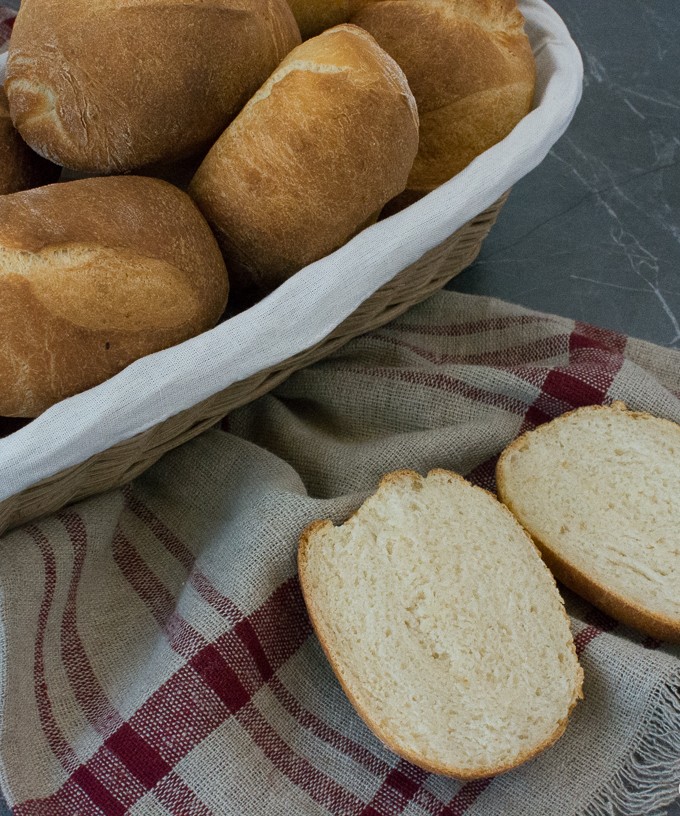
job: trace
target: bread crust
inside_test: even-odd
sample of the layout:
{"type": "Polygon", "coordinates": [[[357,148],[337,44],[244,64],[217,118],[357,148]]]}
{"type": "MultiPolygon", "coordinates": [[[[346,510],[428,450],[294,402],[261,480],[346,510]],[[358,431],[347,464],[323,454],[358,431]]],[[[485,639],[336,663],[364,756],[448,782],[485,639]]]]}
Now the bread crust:
{"type": "Polygon", "coordinates": [[[93,9],[91,0],[23,0],[14,28],[9,51],[6,86],[12,117],[23,138],[40,154],[70,169],[95,173],[125,172],[151,163],[182,158],[208,147],[289,50],[301,41],[291,10],[284,0],[189,0],[176,4],[162,0],[98,0],[93,9]]]}
{"type": "Polygon", "coordinates": [[[535,88],[535,62],[528,39],[524,33],[522,16],[513,0],[383,0],[365,6],[352,16],[351,22],[366,29],[403,69],[416,100],[420,114],[420,146],[404,192],[389,207],[388,213],[396,212],[456,175],[477,156],[505,137],[530,110],[535,88]]]}
{"type": "Polygon", "coordinates": [[[48,186],[0,198],[0,416],[36,416],[52,404],[104,381],[138,358],[184,340],[213,326],[225,309],[228,289],[227,274],[217,245],[208,226],[187,195],[165,181],[131,176],[112,178],[96,178],[48,186]]]}
{"type": "MultiPolygon", "coordinates": [[[[560,554],[527,525],[522,522],[520,514],[509,497],[504,469],[505,461],[511,454],[520,450],[535,431],[528,431],[520,436],[504,449],[496,465],[496,479],[499,498],[525,528],[540,551],[547,566],[559,581],[611,617],[654,638],[670,642],[680,642],[680,621],[646,608],[606,586],[560,554]]],[[[583,407],[567,412],[552,420],[550,424],[563,422],[574,415],[580,415],[586,412],[609,411],[624,411],[629,417],[645,420],[651,420],[677,428],[676,423],[647,413],[629,410],[622,401],[615,401],[611,406],[597,405],[583,407]]]]}
{"type": "Polygon", "coordinates": [[[12,123],[9,112],[9,107],[6,94],[0,85],[0,195],[10,194],[54,182],[58,179],[61,169],[37,154],[25,143],[12,123]]]}
{"type": "MultiPolygon", "coordinates": [[[[314,594],[307,582],[307,554],[314,536],[321,530],[333,526],[331,520],[317,520],[310,523],[300,535],[298,550],[298,570],[301,589],[312,625],[324,653],[339,683],[355,710],[370,729],[391,751],[426,771],[464,781],[487,778],[509,771],[530,760],[555,743],[564,733],[573,709],[582,697],[583,672],[577,659],[575,647],[572,640],[571,649],[576,660],[577,674],[575,678],[572,700],[566,716],[557,723],[552,734],[532,750],[521,753],[513,762],[475,769],[463,768],[428,761],[420,754],[397,743],[391,733],[371,719],[369,712],[364,708],[344,677],[323,634],[323,628],[320,623],[320,615],[314,601],[314,594]]],[[[402,469],[384,475],[380,480],[378,490],[383,486],[407,480],[415,484],[422,482],[423,477],[411,469],[402,469]]],[[[428,472],[428,476],[436,474],[470,484],[461,475],[442,469],[433,469],[428,472]]],[[[488,491],[475,485],[471,486],[496,502],[496,498],[488,491]]],[[[542,556],[530,536],[524,533],[541,560],[542,556]]],[[[555,579],[546,568],[556,592],[559,593],[555,579]]],[[[561,608],[568,627],[570,623],[562,602],[561,608]]],[[[516,520],[505,506],[500,505],[515,523],[516,520]]]]}
{"type": "Polygon", "coordinates": [[[288,0],[301,33],[303,40],[313,37],[334,26],[349,22],[352,15],[369,2],[374,2],[378,0],[288,0]]]}
{"type": "Polygon", "coordinates": [[[377,216],[385,202],[404,188],[418,145],[418,118],[415,103],[402,71],[364,30],[344,24],[298,46],[283,62],[212,148],[190,184],[190,193],[213,226],[225,256],[235,289],[254,299],[274,289],[301,268],[337,249],[377,216]]]}

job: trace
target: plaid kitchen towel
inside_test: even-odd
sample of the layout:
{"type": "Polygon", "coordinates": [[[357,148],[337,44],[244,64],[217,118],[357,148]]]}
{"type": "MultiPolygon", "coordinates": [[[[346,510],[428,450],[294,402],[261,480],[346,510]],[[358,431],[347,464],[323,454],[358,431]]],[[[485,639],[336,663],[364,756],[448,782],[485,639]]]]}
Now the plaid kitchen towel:
{"type": "Polygon", "coordinates": [[[353,341],[333,357],[299,373],[273,393],[232,414],[223,430],[213,430],[169,454],[129,487],[84,502],[0,538],[0,680],[1,684],[0,777],[3,792],[18,816],[163,816],[398,816],[553,816],[622,814],[653,816],[664,813],[680,782],[680,650],[626,629],[566,592],[577,647],[585,672],[585,696],[559,743],[521,768],[496,778],[462,784],[421,771],[388,751],[357,717],[337,683],[310,628],[297,583],[295,557],[298,534],[313,518],[343,519],[373,490],[381,473],[398,468],[455,470],[492,489],[496,455],[518,434],[576,406],[622,399],[630,406],[680,421],[680,354],[565,319],[537,314],[489,299],[442,292],[387,327],[353,341]]]}

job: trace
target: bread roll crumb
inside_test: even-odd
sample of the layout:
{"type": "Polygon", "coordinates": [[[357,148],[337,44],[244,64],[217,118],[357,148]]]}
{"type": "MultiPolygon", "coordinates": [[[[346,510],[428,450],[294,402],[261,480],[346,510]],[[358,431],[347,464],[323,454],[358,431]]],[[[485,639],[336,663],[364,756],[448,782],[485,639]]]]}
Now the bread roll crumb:
{"type": "Polygon", "coordinates": [[[611,616],[656,638],[680,642],[680,503],[677,496],[680,483],[680,425],[644,413],[628,411],[620,401],[610,407],[592,406],[572,411],[520,437],[505,450],[496,467],[499,495],[533,537],[558,579],[611,616]]]}
{"type": "Polygon", "coordinates": [[[565,729],[569,714],[581,694],[582,676],[564,608],[553,579],[527,535],[494,497],[453,474],[437,469],[424,478],[408,470],[384,476],[376,493],[343,525],[335,528],[329,521],[313,523],[301,536],[298,560],[302,589],[316,633],[347,695],[367,724],[393,751],[427,770],[464,779],[484,777],[514,768],[554,742],[565,729]]]}

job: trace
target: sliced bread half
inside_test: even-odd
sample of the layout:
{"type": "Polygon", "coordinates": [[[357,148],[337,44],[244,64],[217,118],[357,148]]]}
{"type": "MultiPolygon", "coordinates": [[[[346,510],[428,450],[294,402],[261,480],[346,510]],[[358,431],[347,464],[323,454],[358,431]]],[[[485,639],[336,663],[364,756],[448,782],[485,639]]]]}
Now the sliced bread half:
{"type": "Polygon", "coordinates": [[[553,573],[563,583],[613,617],[658,638],[680,642],[680,425],[642,413],[630,411],[619,401],[610,407],[595,406],[578,409],[521,436],[503,452],[496,469],[499,496],[533,537],[553,573]]]}
{"type": "Polygon", "coordinates": [[[463,779],[482,778],[511,769],[553,743],[565,729],[569,714],[581,694],[582,676],[563,604],[555,583],[531,541],[509,512],[490,494],[448,471],[434,470],[425,478],[409,470],[385,475],[376,491],[344,525],[335,528],[330,521],[313,522],[301,536],[298,561],[302,590],[317,637],[349,699],[370,728],[393,751],[426,770],[463,779]]]}

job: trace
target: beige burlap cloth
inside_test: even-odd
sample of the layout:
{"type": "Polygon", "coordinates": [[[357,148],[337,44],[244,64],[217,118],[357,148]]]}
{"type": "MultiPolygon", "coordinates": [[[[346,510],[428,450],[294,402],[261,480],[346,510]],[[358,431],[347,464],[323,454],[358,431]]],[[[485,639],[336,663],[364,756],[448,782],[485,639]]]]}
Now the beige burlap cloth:
{"type": "Polygon", "coordinates": [[[514,816],[664,813],[680,782],[680,650],[625,629],[566,592],[578,651],[585,671],[585,698],[556,746],[521,768],[494,779],[463,784],[422,772],[385,749],[355,714],[338,685],[310,629],[297,584],[295,561],[297,535],[310,520],[326,516],[342,521],[374,487],[380,474],[395,468],[450,468],[492,489],[494,457],[518,433],[578,405],[623,399],[628,405],[680,421],[680,355],[612,333],[481,298],[442,292],[388,327],[354,341],[335,356],[296,375],[274,393],[234,413],[226,424],[173,452],[129,487],[88,501],[0,538],[2,721],[0,731],[0,785],[16,814],[55,816],[137,813],[146,816],[257,816],[287,814],[350,816],[514,816]]]}

